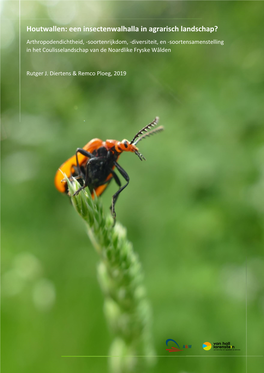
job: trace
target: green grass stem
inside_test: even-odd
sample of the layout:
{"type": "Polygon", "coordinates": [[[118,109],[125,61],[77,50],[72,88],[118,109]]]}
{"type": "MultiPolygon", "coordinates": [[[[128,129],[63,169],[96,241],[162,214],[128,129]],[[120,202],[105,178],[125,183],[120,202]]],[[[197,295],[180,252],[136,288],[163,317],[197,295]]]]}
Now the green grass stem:
{"type": "Polygon", "coordinates": [[[122,225],[118,223],[113,227],[113,220],[110,215],[105,217],[100,199],[96,197],[92,199],[88,187],[75,196],[71,196],[80,188],[80,184],[74,179],[71,183],[66,177],[73,206],[86,223],[88,235],[93,245],[99,256],[100,260],[98,267],[98,278],[104,297],[104,312],[108,323],[114,337],[109,353],[110,357],[109,360],[110,370],[112,373],[145,372],[147,367],[154,363],[154,352],[151,340],[150,328],[151,322],[151,311],[149,303],[146,296],[146,292],[143,282],[143,278],[142,267],[137,254],[133,250],[133,246],[127,239],[126,229],[122,225]],[[144,359],[136,357],[140,355],[145,355],[144,359]]]}

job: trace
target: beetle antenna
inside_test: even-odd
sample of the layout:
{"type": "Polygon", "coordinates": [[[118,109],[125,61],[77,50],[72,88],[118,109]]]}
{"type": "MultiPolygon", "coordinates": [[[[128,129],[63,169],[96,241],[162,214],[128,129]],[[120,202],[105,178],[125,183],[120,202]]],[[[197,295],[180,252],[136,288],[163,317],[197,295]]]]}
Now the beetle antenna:
{"type": "Polygon", "coordinates": [[[135,145],[140,141],[145,138],[157,133],[163,131],[164,129],[164,127],[163,126],[159,126],[159,127],[148,132],[139,137],[134,143],[133,145],[135,145]]]}
{"type": "MultiPolygon", "coordinates": [[[[139,136],[145,132],[146,132],[152,127],[156,126],[159,120],[159,117],[156,117],[153,121],[144,127],[135,135],[133,139],[130,143],[130,144],[134,144],[134,142],[139,136]]],[[[138,139],[137,143],[139,141],[138,139]]]]}

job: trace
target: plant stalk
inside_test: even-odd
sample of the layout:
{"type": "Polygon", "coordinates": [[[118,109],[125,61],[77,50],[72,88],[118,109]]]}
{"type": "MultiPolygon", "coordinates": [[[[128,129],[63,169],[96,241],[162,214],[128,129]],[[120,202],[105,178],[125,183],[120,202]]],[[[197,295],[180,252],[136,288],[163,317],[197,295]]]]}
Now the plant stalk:
{"type": "Polygon", "coordinates": [[[75,209],[85,222],[87,226],[88,235],[100,259],[98,267],[98,278],[104,297],[104,312],[109,326],[114,336],[109,355],[109,364],[111,373],[124,373],[145,372],[147,367],[151,366],[155,360],[153,347],[151,341],[150,324],[151,326],[151,311],[149,303],[146,296],[146,292],[143,282],[143,277],[142,268],[137,255],[133,250],[133,246],[127,239],[126,229],[118,222],[112,227],[113,221],[110,216],[105,217],[100,200],[95,196],[93,200],[88,188],[81,190],[79,194],[75,196],[72,195],[80,188],[80,184],[74,178],[71,182],[65,177],[67,181],[72,203],[75,209]]]}

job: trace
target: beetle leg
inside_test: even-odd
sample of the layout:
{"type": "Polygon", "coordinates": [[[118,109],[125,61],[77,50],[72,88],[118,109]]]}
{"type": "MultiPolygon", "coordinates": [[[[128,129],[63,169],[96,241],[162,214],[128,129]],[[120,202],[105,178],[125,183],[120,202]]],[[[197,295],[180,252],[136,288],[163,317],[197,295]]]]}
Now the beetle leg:
{"type": "MultiPolygon", "coordinates": [[[[72,177],[74,176],[72,176],[68,178],[70,180],[68,181],[73,181],[75,179],[77,180],[83,177],[81,175],[77,175],[77,176],[72,177]]],[[[67,180],[68,179],[64,178],[60,181],[63,182],[67,182],[67,180]]]]}
{"type": "MultiPolygon", "coordinates": [[[[77,180],[79,179],[83,179],[82,175],[80,175],[79,171],[77,166],[73,165],[72,167],[74,170],[74,174],[72,172],[71,173],[71,177],[69,177],[69,180],[72,181],[75,179],[77,180]],[[76,176],[72,176],[74,175],[75,175],[76,176]]],[[[63,179],[62,182],[66,182],[66,179],[63,179]]]]}
{"type": "MultiPolygon", "coordinates": [[[[81,170],[78,159],[78,153],[79,153],[87,157],[88,159],[95,158],[95,156],[87,151],[81,148],[77,148],[76,153],[76,159],[77,167],[76,167],[79,174],[74,178],[78,179],[80,178],[85,179],[85,175],[83,173],[81,170]]],[[[79,194],[79,192],[87,186],[86,180],[85,180],[84,185],[77,190],[73,195],[74,196],[79,194]]]]}
{"type": "MultiPolygon", "coordinates": [[[[115,178],[115,180],[120,187],[120,189],[113,195],[112,199],[112,203],[110,207],[111,213],[114,220],[113,227],[115,224],[116,218],[115,205],[118,197],[121,192],[126,188],[129,183],[130,178],[129,177],[125,170],[116,162],[114,162],[114,164],[120,173],[124,178],[126,181],[126,183],[122,188],[120,183],[120,186],[115,178]]],[[[114,179],[115,177],[113,173],[114,179]]],[[[120,180],[118,181],[120,182],[120,180]]]]}
{"type": "Polygon", "coordinates": [[[78,195],[80,191],[84,189],[86,186],[87,185],[84,185],[80,187],[73,195],[74,196],[78,195]]]}
{"type": "Polygon", "coordinates": [[[80,167],[77,154],[79,153],[87,157],[88,158],[92,158],[96,157],[92,154],[81,148],[77,148],[76,153],[76,160],[78,172],[80,176],[84,179],[84,177],[85,177],[80,168],[80,167]]]}
{"type": "Polygon", "coordinates": [[[115,172],[111,169],[108,171],[112,174],[115,181],[119,187],[121,187],[121,183],[119,178],[115,172]]]}

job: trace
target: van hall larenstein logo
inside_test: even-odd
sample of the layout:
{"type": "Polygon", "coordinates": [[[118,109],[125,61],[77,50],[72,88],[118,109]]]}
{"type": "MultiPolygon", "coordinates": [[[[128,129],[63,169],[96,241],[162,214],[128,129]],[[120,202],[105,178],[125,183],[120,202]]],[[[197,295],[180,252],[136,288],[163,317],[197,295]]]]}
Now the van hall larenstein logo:
{"type": "Polygon", "coordinates": [[[212,349],[211,348],[215,351],[240,351],[240,349],[238,349],[233,345],[229,342],[213,342],[213,344],[212,344],[209,342],[204,342],[202,346],[204,350],[208,351],[212,349]]]}
{"type": "Polygon", "coordinates": [[[184,348],[185,349],[187,349],[192,347],[192,345],[184,345],[183,344],[183,349],[182,349],[181,350],[179,345],[175,340],[171,339],[167,339],[166,342],[166,346],[168,347],[170,348],[165,349],[170,352],[174,352],[183,351],[184,348]],[[169,346],[169,342],[172,342],[177,346],[172,345],[172,343],[171,343],[170,344],[171,347],[169,347],[169,346]]]}
{"type": "Polygon", "coordinates": [[[210,342],[204,342],[202,346],[204,350],[208,351],[209,350],[210,350],[212,346],[210,342]]]}

